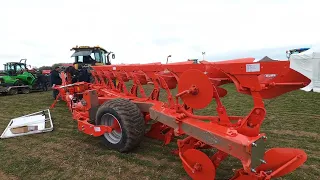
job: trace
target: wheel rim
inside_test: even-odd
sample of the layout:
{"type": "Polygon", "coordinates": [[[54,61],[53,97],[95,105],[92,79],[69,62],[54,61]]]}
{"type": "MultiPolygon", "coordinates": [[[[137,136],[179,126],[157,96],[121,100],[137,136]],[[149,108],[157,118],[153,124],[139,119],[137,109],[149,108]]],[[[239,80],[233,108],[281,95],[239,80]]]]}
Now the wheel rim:
{"type": "Polygon", "coordinates": [[[101,124],[103,125],[110,126],[114,129],[109,133],[105,133],[104,136],[110,143],[115,144],[119,143],[122,137],[122,129],[118,119],[113,115],[108,113],[107,113],[103,115],[101,119],[101,124]]]}

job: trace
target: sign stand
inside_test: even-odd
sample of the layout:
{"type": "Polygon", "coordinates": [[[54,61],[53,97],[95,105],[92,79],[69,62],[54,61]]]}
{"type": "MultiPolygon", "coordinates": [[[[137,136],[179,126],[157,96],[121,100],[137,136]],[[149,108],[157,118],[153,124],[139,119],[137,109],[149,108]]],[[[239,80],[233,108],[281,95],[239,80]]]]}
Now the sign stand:
{"type": "Polygon", "coordinates": [[[12,119],[11,120],[6,128],[2,134],[0,138],[5,139],[3,138],[7,138],[26,135],[40,133],[48,132],[53,130],[53,125],[51,116],[49,108],[45,110],[41,111],[30,114],[16,118],[12,119]]]}

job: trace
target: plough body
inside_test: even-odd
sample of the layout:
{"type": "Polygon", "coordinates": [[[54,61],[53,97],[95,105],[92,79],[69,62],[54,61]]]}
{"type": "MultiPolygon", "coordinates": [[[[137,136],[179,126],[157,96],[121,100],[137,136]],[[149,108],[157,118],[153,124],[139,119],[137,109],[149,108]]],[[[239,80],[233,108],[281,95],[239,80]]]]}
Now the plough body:
{"type": "Polygon", "coordinates": [[[68,74],[64,85],[56,87],[59,91],[59,95],[68,105],[73,114],[73,118],[78,122],[78,130],[93,136],[101,136],[106,145],[121,152],[127,152],[138,146],[144,136],[162,140],[166,144],[170,143],[174,136],[186,136],[178,140],[178,150],[174,151],[181,159],[184,168],[190,177],[194,179],[215,179],[216,170],[221,162],[230,155],[240,160],[242,164],[242,168],[238,170],[231,179],[238,180],[246,179],[251,180],[269,179],[283,176],[293,171],[304,163],[307,157],[303,150],[288,148],[282,148],[264,149],[267,138],[265,134],[260,132],[260,128],[266,115],[263,99],[269,99],[277,97],[285,93],[302,88],[310,83],[309,79],[297,72],[289,68],[290,61],[253,62],[253,57],[228,61],[214,62],[203,61],[198,64],[189,61],[179,63],[163,64],[159,63],[132,65],[120,65],[94,66],[92,73],[96,82],[92,84],[80,82],[71,85],[68,74]],[[253,99],[254,106],[247,116],[230,116],[220,99],[227,95],[227,91],[220,86],[228,83],[233,83],[239,93],[250,95],[253,99]],[[203,116],[194,114],[194,110],[207,107],[215,99],[217,116],[203,116]],[[158,100],[161,89],[167,93],[167,102],[158,100]],[[215,153],[209,157],[200,149],[216,149],[215,153]],[[153,85],[152,91],[147,94],[145,85],[153,85]],[[146,125],[154,122],[149,131],[146,130],[146,125]],[[177,93],[172,93],[171,89],[177,89],[177,93]]]}

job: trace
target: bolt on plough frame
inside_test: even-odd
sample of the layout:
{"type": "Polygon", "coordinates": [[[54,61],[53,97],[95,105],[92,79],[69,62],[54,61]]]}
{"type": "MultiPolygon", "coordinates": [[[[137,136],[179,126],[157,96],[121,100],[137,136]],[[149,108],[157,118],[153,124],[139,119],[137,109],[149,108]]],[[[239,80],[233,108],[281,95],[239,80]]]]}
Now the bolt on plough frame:
{"type": "Polygon", "coordinates": [[[162,140],[166,144],[170,143],[174,136],[185,136],[177,141],[178,148],[175,152],[180,158],[187,174],[194,180],[215,179],[216,170],[221,162],[230,155],[241,161],[243,167],[236,171],[231,179],[244,180],[268,179],[280,177],[292,172],[306,161],[307,155],[303,150],[290,148],[279,148],[265,149],[267,135],[259,131],[266,114],[263,100],[274,98],[288,92],[302,88],[311,83],[308,78],[290,68],[290,61],[278,61],[254,62],[254,58],[244,58],[227,61],[215,62],[200,61],[200,63],[186,62],[163,64],[159,63],[145,64],[94,66],[92,73],[95,79],[95,84],[80,82],[71,84],[68,73],[65,85],[57,87],[60,96],[67,104],[78,124],[78,130],[93,136],[101,136],[103,143],[109,147],[122,152],[128,152],[138,146],[144,136],[162,140]],[[228,114],[220,99],[227,94],[227,91],[219,86],[233,82],[239,93],[250,95],[253,99],[254,106],[247,116],[232,116],[228,114]],[[203,116],[193,114],[194,110],[205,108],[214,99],[216,103],[217,116],[203,116]],[[167,102],[159,101],[159,90],[164,90],[167,94],[167,102]],[[142,87],[148,84],[153,84],[153,91],[148,96],[142,87]],[[216,149],[215,153],[209,156],[200,149],[216,149]],[[156,121],[147,132],[146,126],[152,120],[156,121]],[[178,88],[177,94],[172,94],[170,90],[178,88]],[[131,89],[126,86],[128,81],[132,82],[131,89]]]}

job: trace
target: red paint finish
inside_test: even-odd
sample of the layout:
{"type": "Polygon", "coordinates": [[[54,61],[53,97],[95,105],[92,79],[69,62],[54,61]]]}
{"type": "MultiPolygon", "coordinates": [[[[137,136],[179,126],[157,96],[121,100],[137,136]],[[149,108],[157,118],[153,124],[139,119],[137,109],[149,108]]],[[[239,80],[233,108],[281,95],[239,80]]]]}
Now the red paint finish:
{"type": "Polygon", "coordinates": [[[75,119],[78,123],[78,130],[93,136],[99,136],[112,131],[119,131],[119,126],[115,125],[111,127],[94,125],[89,122],[93,99],[87,93],[94,90],[98,97],[97,101],[100,105],[109,100],[116,98],[123,98],[131,100],[139,106],[147,124],[152,120],[156,121],[145,136],[163,141],[168,144],[176,137],[185,136],[177,141],[178,149],[174,153],[180,157],[187,174],[194,179],[214,179],[219,164],[230,155],[236,158],[242,163],[242,168],[237,170],[231,179],[238,180],[246,179],[251,180],[269,179],[283,176],[293,171],[304,163],[307,157],[303,150],[287,148],[274,148],[269,150],[259,149],[265,140],[265,134],[260,129],[266,115],[266,111],[263,100],[274,98],[288,92],[300,89],[310,83],[310,79],[291,69],[289,61],[253,62],[254,58],[243,58],[228,61],[214,62],[201,61],[198,65],[190,62],[183,62],[167,64],[156,63],[144,64],[122,65],[93,66],[92,74],[95,80],[94,84],[80,82],[73,84],[66,81],[66,85],[54,87],[60,91],[59,97],[66,102],[75,119]],[[229,115],[221,100],[228,92],[220,86],[229,83],[234,83],[237,92],[251,96],[255,105],[250,112],[242,116],[235,116],[229,115]],[[216,103],[215,115],[194,115],[194,109],[202,109],[213,101],[216,103]],[[216,153],[210,156],[200,151],[202,149],[217,149],[216,153]],[[159,101],[159,91],[164,91],[167,97],[166,101],[159,101]],[[150,94],[146,94],[145,86],[154,86],[150,94]],[[171,89],[178,88],[177,94],[173,94],[171,89]],[[127,87],[126,82],[132,82],[131,87],[127,87]],[[114,85],[113,80],[117,80],[118,84],[114,85]]]}

